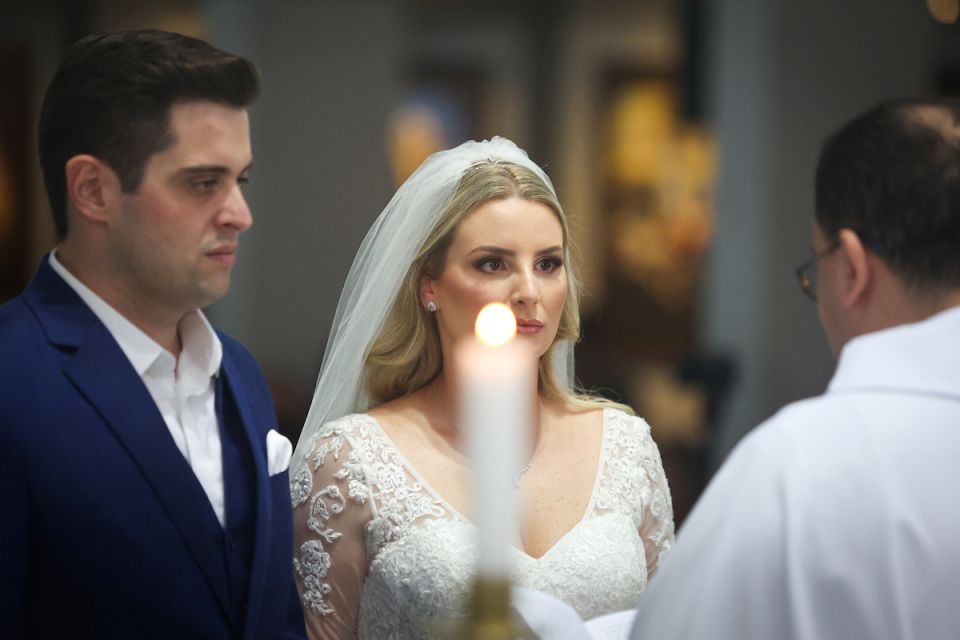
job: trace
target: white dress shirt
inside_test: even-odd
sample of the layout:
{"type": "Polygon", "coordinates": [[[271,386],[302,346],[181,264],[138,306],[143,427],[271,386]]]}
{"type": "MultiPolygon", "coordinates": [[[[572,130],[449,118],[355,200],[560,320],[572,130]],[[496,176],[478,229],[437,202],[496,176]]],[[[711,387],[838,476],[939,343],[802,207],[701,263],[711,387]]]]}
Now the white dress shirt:
{"type": "Polygon", "coordinates": [[[960,482],[960,310],[959,306],[921,322],[861,336],[845,345],[832,382],[823,396],[789,405],[745,438],[722,467],[690,515],[640,603],[632,638],[769,640],[852,638],[956,639],[960,633],[960,503],[956,495],[960,482]]]}
{"type": "Polygon", "coordinates": [[[58,261],[55,249],[49,256],[50,265],[82,299],[105,326],[137,372],[157,406],[176,445],[189,463],[207,496],[221,525],[225,524],[225,507],[221,444],[215,402],[215,384],[222,358],[222,343],[200,310],[186,314],[177,326],[182,348],[179,360],[137,327],[81,282],[58,261]]]}

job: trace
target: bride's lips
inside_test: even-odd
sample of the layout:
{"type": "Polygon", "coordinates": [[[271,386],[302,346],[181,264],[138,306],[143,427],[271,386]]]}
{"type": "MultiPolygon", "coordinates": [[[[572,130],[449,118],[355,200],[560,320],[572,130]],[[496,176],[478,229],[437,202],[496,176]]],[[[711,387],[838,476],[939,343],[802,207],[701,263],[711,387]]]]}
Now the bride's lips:
{"type": "Polygon", "coordinates": [[[535,334],[543,329],[543,323],[536,320],[517,320],[517,334],[535,334]]]}
{"type": "Polygon", "coordinates": [[[236,261],[236,254],[238,246],[235,243],[230,245],[223,245],[205,253],[205,255],[221,265],[228,266],[233,266],[236,261]]]}

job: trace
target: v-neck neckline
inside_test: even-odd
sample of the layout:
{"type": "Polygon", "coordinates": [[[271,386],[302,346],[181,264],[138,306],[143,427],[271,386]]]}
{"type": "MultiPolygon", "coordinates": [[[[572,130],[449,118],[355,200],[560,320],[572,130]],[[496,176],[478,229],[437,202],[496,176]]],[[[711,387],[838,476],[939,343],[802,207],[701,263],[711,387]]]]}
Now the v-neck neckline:
{"type": "MultiPolygon", "coordinates": [[[[524,549],[512,543],[507,543],[510,549],[533,561],[538,561],[548,556],[566,538],[582,524],[588,520],[590,515],[593,511],[607,459],[610,409],[604,408],[602,412],[601,438],[600,449],[592,488],[586,508],[576,523],[555,540],[545,552],[538,556],[531,555],[524,549]]],[[[472,527],[477,527],[474,523],[451,504],[427,481],[409,460],[387,431],[383,427],[378,419],[366,412],[364,415],[378,430],[387,443],[393,450],[404,468],[433,498],[440,506],[446,510],[457,520],[472,527]]]]}

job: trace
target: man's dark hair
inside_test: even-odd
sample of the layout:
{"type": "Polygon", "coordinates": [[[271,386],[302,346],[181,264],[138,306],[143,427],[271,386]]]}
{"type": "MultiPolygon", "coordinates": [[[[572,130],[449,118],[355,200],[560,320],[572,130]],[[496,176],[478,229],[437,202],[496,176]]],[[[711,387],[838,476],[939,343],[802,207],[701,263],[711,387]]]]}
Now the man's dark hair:
{"type": "Polygon", "coordinates": [[[140,185],[148,158],[176,143],[170,129],[170,110],[174,103],[197,100],[210,101],[238,108],[248,107],[259,94],[259,75],[253,64],[244,58],[220,50],[201,40],[174,33],[152,30],[99,33],[85,37],[69,47],[46,93],[39,119],[38,142],[40,162],[59,241],[67,236],[65,163],[77,154],[89,154],[107,163],[119,176],[124,193],[135,193],[140,185]]]}
{"type": "Polygon", "coordinates": [[[960,102],[949,100],[900,100],[882,103],[853,120],[827,139],[822,151],[816,173],[816,219],[824,234],[833,239],[844,227],[855,231],[909,287],[922,290],[960,287],[960,102]]]}

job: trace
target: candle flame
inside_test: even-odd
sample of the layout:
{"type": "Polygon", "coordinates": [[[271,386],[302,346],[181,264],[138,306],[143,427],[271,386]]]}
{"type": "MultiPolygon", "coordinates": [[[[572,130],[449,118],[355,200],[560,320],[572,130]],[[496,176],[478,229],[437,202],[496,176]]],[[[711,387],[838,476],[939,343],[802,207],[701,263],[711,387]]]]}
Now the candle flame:
{"type": "Polygon", "coordinates": [[[476,337],[482,342],[492,346],[500,346],[510,341],[516,334],[516,319],[509,307],[500,303],[490,303],[481,310],[477,317],[475,328],[476,337]]]}

